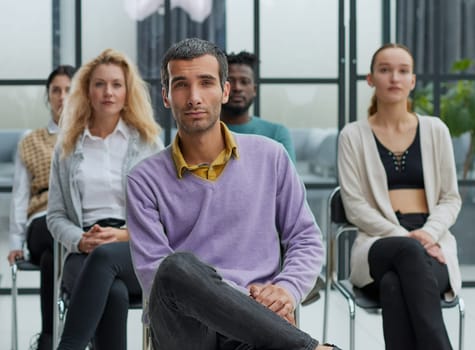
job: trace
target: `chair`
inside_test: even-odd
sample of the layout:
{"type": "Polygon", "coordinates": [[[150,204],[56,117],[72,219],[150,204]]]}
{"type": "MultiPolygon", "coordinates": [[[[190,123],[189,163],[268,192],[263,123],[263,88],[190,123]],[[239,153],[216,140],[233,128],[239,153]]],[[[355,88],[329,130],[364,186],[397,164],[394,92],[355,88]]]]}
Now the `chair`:
{"type": "Polygon", "coordinates": [[[30,130],[28,129],[5,129],[0,131],[0,192],[11,192],[13,182],[14,170],[14,164],[17,147],[18,143],[23,136],[30,130]]]}
{"type": "MultiPolygon", "coordinates": [[[[66,316],[69,300],[69,295],[61,286],[63,262],[66,255],[66,249],[60,242],[55,240],[54,245],[54,301],[55,299],[58,306],[54,308],[53,321],[53,350],[58,347],[60,337],[66,316]]],[[[142,349],[147,350],[151,348],[150,332],[149,327],[143,324],[142,337],[142,349]]],[[[145,304],[146,306],[146,301],[141,298],[136,297],[129,300],[129,309],[142,309],[145,304]]]]}
{"type": "MultiPolygon", "coordinates": [[[[329,293],[332,285],[344,296],[348,303],[350,322],[349,328],[350,334],[350,350],[355,350],[355,320],[356,306],[369,311],[380,311],[381,307],[379,301],[366,295],[358,288],[352,285],[347,278],[349,275],[349,260],[352,244],[356,234],[357,228],[348,222],[342,202],[339,187],[333,190],[329,197],[328,204],[327,247],[327,267],[326,276],[327,280],[326,287],[324,307],[324,320],[323,339],[326,341],[329,310],[329,293]]],[[[454,300],[450,301],[441,300],[441,308],[450,308],[458,306],[459,312],[459,349],[463,350],[465,308],[463,299],[457,296],[454,300]]]]}
{"type": "Polygon", "coordinates": [[[12,350],[18,350],[18,323],[17,300],[18,293],[17,282],[17,275],[18,271],[39,271],[40,269],[39,265],[34,264],[27,260],[17,260],[11,267],[12,289],[12,320],[11,331],[12,329],[11,342],[12,350]]]}

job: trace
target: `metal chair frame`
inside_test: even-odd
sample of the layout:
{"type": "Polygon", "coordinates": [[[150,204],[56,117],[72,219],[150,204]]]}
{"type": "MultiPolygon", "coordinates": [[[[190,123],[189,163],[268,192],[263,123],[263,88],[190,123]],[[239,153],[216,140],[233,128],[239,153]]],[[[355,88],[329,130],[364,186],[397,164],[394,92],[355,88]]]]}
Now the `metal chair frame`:
{"type": "Polygon", "coordinates": [[[11,267],[12,291],[12,313],[11,336],[11,346],[12,350],[18,350],[18,322],[17,299],[18,295],[17,280],[17,275],[18,271],[39,271],[40,269],[39,265],[34,264],[28,260],[17,260],[11,267]]]}
{"type": "MultiPolygon", "coordinates": [[[[344,296],[348,303],[349,313],[350,350],[355,350],[355,324],[356,306],[366,310],[379,311],[381,308],[379,301],[369,297],[363,293],[360,289],[352,285],[348,279],[341,278],[341,275],[348,276],[349,270],[342,272],[342,268],[339,264],[342,257],[348,262],[350,257],[351,247],[347,240],[344,244],[344,251],[341,257],[340,252],[341,240],[346,237],[351,233],[356,234],[358,228],[348,222],[340,196],[340,188],[338,187],[333,190],[328,199],[327,252],[326,290],[325,294],[324,309],[323,339],[326,340],[328,324],[329,306],[329,293],[332,285],[344,296]]],[[[451,301],[441,300],[441,308],[447,308],[458,307],[459,313],[459,324],[458,345],[460,350],[463,350],[464,346],[465,306],[463,299],[459,296],[451,301]]]]}

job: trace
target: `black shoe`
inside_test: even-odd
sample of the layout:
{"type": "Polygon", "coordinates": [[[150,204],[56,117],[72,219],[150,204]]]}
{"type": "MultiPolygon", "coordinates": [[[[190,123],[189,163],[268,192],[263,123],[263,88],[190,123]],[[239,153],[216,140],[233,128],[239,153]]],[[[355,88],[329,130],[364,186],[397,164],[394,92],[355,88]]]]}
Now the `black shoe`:
{"type": "Polygon", "coordinates": [[[333,344],[326,343],[322,344],[325,346],[329,346],[333,347],[333,350],[342,350],[342,349],[333,344]]]}

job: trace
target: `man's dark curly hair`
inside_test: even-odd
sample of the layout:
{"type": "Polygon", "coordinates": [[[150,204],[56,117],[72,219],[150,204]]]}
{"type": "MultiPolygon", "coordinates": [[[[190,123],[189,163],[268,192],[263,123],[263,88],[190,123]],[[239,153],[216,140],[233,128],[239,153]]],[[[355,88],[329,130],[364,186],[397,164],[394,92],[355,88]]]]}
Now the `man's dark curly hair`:
{"type": "Polygon", "coordinates": [[[256,55],[253,54],[245,51],[240,52],[236,54],[234,53],[230,53],[226,55],[228,63],[228,66],[232,64],[241,64],[249,66],[255,74],[255,72],[256,66],[258,62],[256,55]]]}

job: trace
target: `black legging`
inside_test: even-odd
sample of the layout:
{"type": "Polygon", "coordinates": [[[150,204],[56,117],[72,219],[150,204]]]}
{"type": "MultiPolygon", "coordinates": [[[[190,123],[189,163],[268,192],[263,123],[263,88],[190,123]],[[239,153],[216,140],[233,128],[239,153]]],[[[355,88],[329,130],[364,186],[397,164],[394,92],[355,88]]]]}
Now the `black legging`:
{"type": "Polygon", "coordinates": [[[91,254],[70,254],[65,263],[63,277],[63,284],[65,289],[72,292],[64,329],[58,349],[65,350],[84,349],[92,338],[95,350],[112,349],[123,350],[127,349],[127,319],[129,304],[129,296],[141,296],[141,290],[132,265],[130,251],[128,242],[121,242],[101,245],[93,250],[91,254]]]}
{"type": "Polygon", "coordinates": [[[40,294],[42,321],[42,333],[45,334],[52,335],[53,323],[53,297],[54,283],[53,260],[53,239],[47,228],[46,221],[46,216],[41,216],[33,220],[29,226],[27,232],[27,246],[30,253],[30,261],[40,266],[40,294]]]}
{"type": "Polygon", "coordinates": [[[450,289],[447,266],[428,255],[421,243],[411,237],[390,237],[377,240],[370,249],[368,258],[370,269],[370,273],[375,282],[363,287],[363,291],[379,297],[382,306],[383,320],[383,326],[386,349],[420,349],[443,350],[452,349],[443,319],[440,304],[441,295],[450,289]]]}

